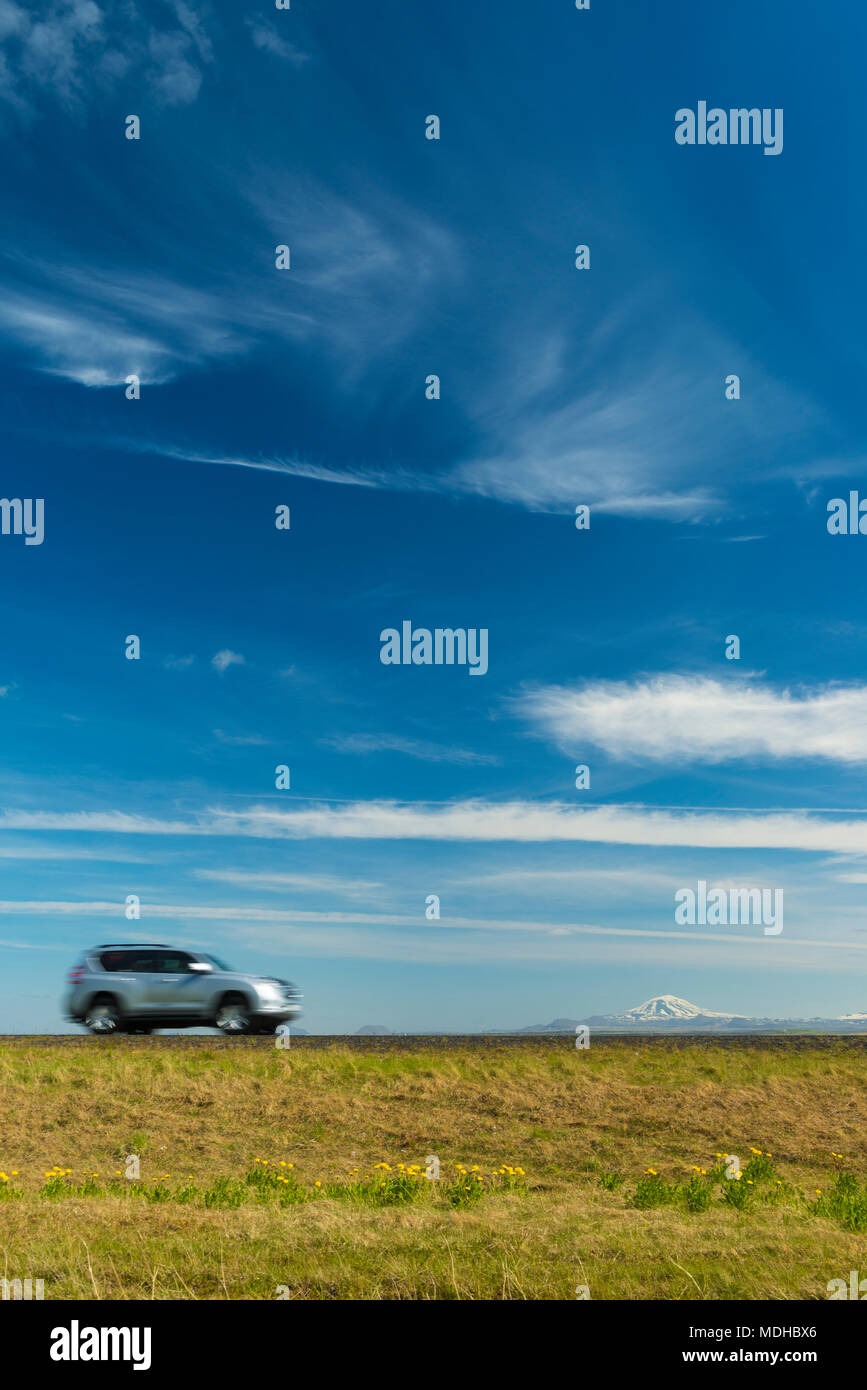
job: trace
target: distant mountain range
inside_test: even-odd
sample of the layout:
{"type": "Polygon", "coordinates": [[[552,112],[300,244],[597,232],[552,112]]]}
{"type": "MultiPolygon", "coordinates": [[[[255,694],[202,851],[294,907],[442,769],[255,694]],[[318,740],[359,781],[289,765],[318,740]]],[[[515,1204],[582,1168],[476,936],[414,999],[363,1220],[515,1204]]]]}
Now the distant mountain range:
{"type": "Polygon", "coordinates": [[[546,1024],[531,1025],[517,1030],[522,1033],[549,1033],[572,1032],[581,1024],[604,1031],[680,1031],[684,1032],[717,1031],[733,1032],[782,1031],[799,1030],[837,1032],[867,1032],[867,1013],[854,1013],[834,1018],[783,1018],[753,1017],[704,1009],[676,996],[661,994],[622,1014],[594,1015],[580,1019],[558,1018],[546,1024]]]}
{"type": "MultiPolygon", "coordinates": [[[[483,1029],[480,1035],[550,1034],[572,1033],[582,1024],[601,1032],[726,1033],[789,1032],[867,1033],[867,1013],[856,1012],[833,1018],[785,1018],[753,1017],[705,1009],[677,996],[660,994],[621,1014],[592,1015],[582,1019],[559,1017],[549,1022],[516,1029],[483,1029]]],[[[384,1024],[365,1024],[358,1029],[355,1036],[401,1037],[409,1034],[394,1032],[384,1024]]],[[[426,1029],[422,1036],[454,1035],[455,1029],[434,1030],[426,1029]]],[[[292,1036],[311,1036],[303,1029],[292,1023],[292,1036]]]]}

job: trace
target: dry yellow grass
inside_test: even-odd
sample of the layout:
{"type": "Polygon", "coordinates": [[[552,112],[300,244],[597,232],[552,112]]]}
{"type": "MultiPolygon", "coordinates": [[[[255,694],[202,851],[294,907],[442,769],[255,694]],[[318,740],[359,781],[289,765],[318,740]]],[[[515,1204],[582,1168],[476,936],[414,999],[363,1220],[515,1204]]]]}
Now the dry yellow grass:
{"type": "Polygon", "coordinates": [[[853,1172],[867,1174],[867,1059],[844,1042],[816,1051],[713,1046],[641,1049],[600,1041],[584,1053],[563,1042],[517,1049],[359,1053],[345,1048],[185,1046],[114,1039],[34,1046],[25,1039],[0,1045],[0,1171],[17,1170],[24,1197],[0,1201],[0,1275],[44,1278],[47,1298],[274,1298],[282,1285],[296,1298],[573,1298],[578,1284],[588,1284],[593,1298],[824,1298],[827,1280],[867,1265],[867,1239],[794,1203],[737,1212],[716,1201],[706,1213],[668,1207],[644,1211],[628,1206],[629,1189],[647,1166],[678,1182],[720,1150],[749,1156],[750,1144],[772,1150],[780,1175],[808,1193],[828,1183],[832,1151],[844,1154],[853,1172]],[[292,1161],[304,1181],[339,1179],[381,1161],[418,1163],[434,1152],[449,1173],[456,1162],[521,1165],[529,1178],[528,1192],[491,1192],[469,1210],[454,1210],[427,1191],[413,1204],[380,1208],[332,1197],[287,1207],[245,1199],[237,1208],[206,1208],[198,1201],[150,1203],[119,1193],[48,1200],[38,1192],[51,1165],[108,1175],[129,1151],[140,1155],[145,1183],[164,1173],[204,1188],[217,1177],[241,1177],[257,1156],[292,1161]],[[601,1172],[622,1170],[627,1181],[609,1192],[600,1185],[601,1172]]]}

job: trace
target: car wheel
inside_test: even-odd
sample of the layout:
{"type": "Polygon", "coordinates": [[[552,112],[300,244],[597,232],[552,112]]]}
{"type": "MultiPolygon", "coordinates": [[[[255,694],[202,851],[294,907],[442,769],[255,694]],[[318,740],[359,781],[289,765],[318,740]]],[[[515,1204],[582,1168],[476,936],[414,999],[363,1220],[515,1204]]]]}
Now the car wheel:
{"type": "Polygon", "coordinates": [[[98,996],[88,1007],[84,1020],[85,1026],[93,1033],[99,1035],[115,1034],[120,1030],[120,1016],[114,999],[108,996],[98,996]]]}
{"type": "Polygon", "coordinates": [[[237,996],[224,999],[217,1011],[215,1020],[216,1026],[223,1033],[229,1035],[248,1034],[252,1029],[252,1021],[250,1012],[244,1000],[237,996]]]}

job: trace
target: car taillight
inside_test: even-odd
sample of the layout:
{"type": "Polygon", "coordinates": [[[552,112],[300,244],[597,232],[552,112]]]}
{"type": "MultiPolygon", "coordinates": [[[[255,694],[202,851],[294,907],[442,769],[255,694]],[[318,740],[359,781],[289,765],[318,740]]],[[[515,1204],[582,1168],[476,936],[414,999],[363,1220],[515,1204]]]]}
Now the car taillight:
{"type": "Polygon", "coordinates": [[[75,966],[69,973],[67,979],[68,983],[79,983],[84,977],[84,969],[80,966],[75,966]]]}

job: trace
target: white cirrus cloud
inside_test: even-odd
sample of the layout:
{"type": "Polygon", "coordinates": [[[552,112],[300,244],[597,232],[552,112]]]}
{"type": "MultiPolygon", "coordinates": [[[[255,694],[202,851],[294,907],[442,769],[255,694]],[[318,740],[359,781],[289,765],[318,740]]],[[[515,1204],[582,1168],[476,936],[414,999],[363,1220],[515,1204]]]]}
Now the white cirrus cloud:
{"type": "Polygon", "coordinates": [[[325,892],[341,896],[367,896],[383,888],[382,882],[367,880],[357,880],[343,879],[333,874],[275,873],[225,870],[200,870],[194,871],[197,878],[260,891],[285,893],[287,889],[305,892],[325,892]]]}
{"type": "Polygon", "coordinates": [[[301,66],[309,60],[310,55],[279,34],[273,26],[265,23],[260,19],[249,16],[245,19],[253,43],[256,48],[286,61],[297,67],[301,66]]]}
{"type": "Polygon", "coordinates": [[[394,752],[425,761],[450,763],[468,766],[499,765],[501,760],[497,755],[481,753],[469,749],[387,734],[365,734],[361,733],[328,738],[322,741],[338,751],[359,754],[394,752]]]}
{"type": "Polygon", "coordinates": [[[730,509],[726,494],[733,482],[754,480],[757,456],[798,460],[804,476],[812,476],[817,439],[835,440],[826,446],[834,454],[839,446],[824,412],[805,396],[773,377],[736,342],[728,340],[680,303],[672,285],[665,301],[650,293],[625,298],[596,320],[582,321],[580,335],[565,333],[563,299],[519,304],[509,332],[482,357],[484,377],[467,370],[461,392],[479,431],[479,445],[449,475],[453,487],[542,511],[569,512],[580,502],[599,512],[682,524],[718,519],[730,509]],[[741,373],[751,387],[735,407],[723,397],[727,373],[741,373]]]}
{"type": "Polygon", "coordinates": [[[151,17],[131,0],[101,0],[28,0],[26,7],[4,0],[0,4],[0,99],[25,119],[33,119],[47,103],[58,103],[70,112],[83,108],[88,98],[98,100],[116,88],[132,69],[137,69],[153,98],[167,106],[185,105],[197,99],[205,66],[214,60],[203,22],[195,8],[183,0],[173,0],[174,20],[163,10],[164,27],[154,27],[151,17]]]}
{"type": "MultiPolygon", "coordinates": [[[[500,965],[507,960],[567,961],[577,966],[592,960],[621,962],[627,944],[631,961],[664,962],[682,969],[686,965],[754,968],[762,962],[768,943],[762,936],[739,932],[607,927],[599,924],[577,923],[554,925],[549,921],[460,918],[446,920],[436,935],[405,930],[417,926],[416,916],[387,916],[349,912],[290,911],[216,905],[150,904],[147,916],[191,925],[178,938],[184,946],[214,949],[213,932],[224,922],[235,946],[241,938],[262,948],[299,951],[316,956],[443,962],[474,960],[500,965]],[[205,938],[188,934],[204,923],[212,924],[205,938]]],[[[788,937],[773,941],[774,967],[779,970],[860,969],[867,943],[849,939],[788,937]]],[[[117,918],[120,904],[103,901],[17,901],[0,901],[0,916],[68,918],[90,917],[117,918]]],[[[6,938],[0,944],[14,949],[58,949],[6,938]]]]}
{"type": "Polygon", "coordinates": [[[801,812],[743,813],[657,810],[640,806],[600,806],[581,810],[567,803],[514,801],[497,803],[477,799],[431,805],[381,801],[279,808],[261,804],[243,812],[212,810],[211,832],[291,839],[319,838],[491,842],[573,842],[736,849],[770,848],[856,854],[867,852],[867,819],[832,819],[801,812]]]}
{"type": "Polygon", "coordinates": [[[306,839],[516,843],[587,843],[738,850],[768,849],[867,857],[867,817],[845,812],[833,815],[802,810],[760,812],[656,809],[638,805],[610,805],[581,809],[567,803],[548,801],[493,802],[475,799],[442,804],[372,801],[332,804],[323,802],[286,808],[263,804],[241,811],[211,806],[188,818],[171,820],[117,811],[54,811],[8,810],[0,816],[0,831],[23,830],[182,837],[245,837],[276,840],[306,839]]]}
{"type": "Polygon", "coordinates": [[[173,379],[182,369],[244,354],[250,341],[226,321],[226,309],[215,297],[156,274],[128,275],[124,285],[121,274],[99,270],[91,266],[66,264],[56,268],[62,292],[43,282],[24,256],[6,260],[10,277],[0,291],[0,334],[30,354],[39,370],[91,387],[122,385],[132,373],[143,383],[159,384],[173,379]]]}
{"type": "Polygon", "coordinates": [[[740,760],[822,759],[850,765],[867,763],[867,685],[830,685],[797,691],[748,678],[720,679],[704,676],[669,674],[629,681],[595,681],[577,687],[547,686],[523,693],[512,705],[536,730],[572,756],[591,745],[619,759],[712,763],[740,760]]]}
{"type": "MultiPolygon", "coordinates": [[[[340,388],[352,391],[373,359],[380,358],[423,323],[432,303],[460,275],[454,239],[434,221],[375,193],[353,205],[316,186],[290,187],[268,183],[268,194],[246,196],[237,210],[246,218],[252,210],[262,225],[242,240],[214,236],[197,276],[179,277],[177,263],[184,264],[184,246],[154,232],[152,263],[138,270],[128,265],[98,263],[89,247],[69,247],[60,263],[55,245],[43,247],[43,229],[23,226],[0,247],[4,281],[0,287],[0,346],[5,338],[19,353],[22,347],[38,369],[90,387],[118,386],[134,373],[145,384],[161,385],[192,369],[237,360],[264,349],[319,351],[341,360],[340,388]],[[274,269],[273,250],[288,236],[292,244],[292,273],[282,275],[274,269]]],[[[213,448],[196,451],[206,461],[295,472],[329,481],[374,485],[358,467],[330,470],[290,459],[231,455],[213,448]]]]}
{"type": "Polygon", "coordinates": [[[259,734],[232,734],[216,727],[212,732],[215,738],[221,743],[233,746],[268,746],[272,741],[259,734]]]}
{"type": "Polygon", "coordinates": [[[213,657],[211,663],[216,670],[221,673],[226,671],[231,665],[245,665],[245,658],[240,654],[236,653],[229,649],[220,649],[213,657]]]}

